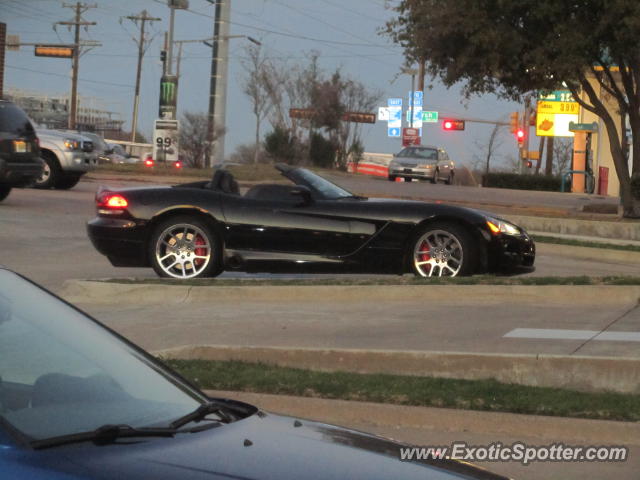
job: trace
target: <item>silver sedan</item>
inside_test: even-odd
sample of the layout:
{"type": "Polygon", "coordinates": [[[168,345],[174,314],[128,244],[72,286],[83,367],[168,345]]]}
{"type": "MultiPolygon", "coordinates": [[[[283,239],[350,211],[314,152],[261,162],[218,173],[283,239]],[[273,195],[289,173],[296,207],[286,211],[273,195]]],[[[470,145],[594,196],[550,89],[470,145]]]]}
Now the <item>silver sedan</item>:
{"type": "Polygon", "coordinates": [[[410,181],[415,178],[421,180],[430,180],[433,184],[441,180],[448,184],[453,183],[455,172],[455,165],[444,149],[430,146],[411,146],[403,149],[397,154],[393,158],[389,165],[388,180],[394,181],[398,178],[403,178],[410,181]]]}

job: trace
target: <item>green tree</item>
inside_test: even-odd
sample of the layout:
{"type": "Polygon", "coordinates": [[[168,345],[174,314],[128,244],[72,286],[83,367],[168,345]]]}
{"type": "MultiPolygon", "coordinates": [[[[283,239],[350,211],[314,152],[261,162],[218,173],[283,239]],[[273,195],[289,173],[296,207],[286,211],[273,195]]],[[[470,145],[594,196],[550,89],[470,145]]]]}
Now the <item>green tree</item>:
{"type": "Polygon", "coordinates": [[[620,183],[623,216],[640,218],[640,199],[632,195],[631,180],[627,164],[625,117],[628,116],[633,138],[633,173],[640,173],[640,14],[640,3],[636,0],[503,0],[402,0],[394,8],[398,16],[387,24],[386,33],[404,48],[408,64],[425,57],[428,71],[434,77],[439,77],[447,87],[462,82],[465,95],[492,93],[504,98],[518,100],[539,90],[553,90],[565,84],[582,107],[601,118],[610,141],[610,149],[620,183]],[[600,90],[617,105],[617,111],[609,111],[600,90]],[[616,121],[619,112],[622,121],[616,121]]]}

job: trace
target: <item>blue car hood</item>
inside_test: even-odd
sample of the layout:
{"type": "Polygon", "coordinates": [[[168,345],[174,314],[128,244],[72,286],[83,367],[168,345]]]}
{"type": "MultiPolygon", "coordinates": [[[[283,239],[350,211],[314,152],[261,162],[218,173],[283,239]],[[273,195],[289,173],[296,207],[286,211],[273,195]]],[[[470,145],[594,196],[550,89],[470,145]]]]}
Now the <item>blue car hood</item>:
{"type": "Polygon", "coordinates": [[[28,477],[33,478],[80,479],[147,478],[157,480],[221,480],[226,479],[249,480],[282,480],[287,479],[324,480],[367,479],[448,480],[466,478],[496,480],[504,478],[464,463],[452,461],[404,462],[399,460],[399,443],[355,431],[320,423],[260,412],[244,420],[192,434],[181,434],[173,438],[120,439],[117,443],[103,446],[86,443],[27,453],[51,474],[47,477],[28,477]]]}

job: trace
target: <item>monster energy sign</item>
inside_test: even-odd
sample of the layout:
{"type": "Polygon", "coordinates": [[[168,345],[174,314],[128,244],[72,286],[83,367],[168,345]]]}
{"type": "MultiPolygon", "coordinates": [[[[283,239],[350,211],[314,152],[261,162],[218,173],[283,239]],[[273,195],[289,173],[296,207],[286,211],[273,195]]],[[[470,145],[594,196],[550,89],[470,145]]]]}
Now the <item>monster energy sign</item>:
{"type": "Polygon", "coordinates": [[[165,75],[161,77],[160,88],[159,117],[167,119],[175,119],[176,115],[177,95],[178,77],[173,75],[165,75]]]}

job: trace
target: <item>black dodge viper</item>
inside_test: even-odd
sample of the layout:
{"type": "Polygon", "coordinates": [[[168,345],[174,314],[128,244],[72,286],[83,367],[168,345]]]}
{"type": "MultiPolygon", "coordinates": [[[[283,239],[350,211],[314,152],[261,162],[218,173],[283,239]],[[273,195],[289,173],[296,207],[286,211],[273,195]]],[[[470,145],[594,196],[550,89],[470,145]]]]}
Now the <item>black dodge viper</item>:
{"type": "Polygon", "coordinates": [[[275,166],[289,182],[256,184],[242,194],[232,174],[224,169],[218,169],[211,180],[171,186],[99,190],[96,195],[97,217],[88,223],[88,233],[95,248],[107,257],[114,266],[152,267],[160,276],[182,279],[215,276],[226,270],[250,272],[349,273],[413,273],[420,276],[457,276],[517,267],[532,268],[535,257],[535,243],[522,228],[485,212],[437,203],[368,198],[355,195],[307,169],[279,164],[275,166]]]}

